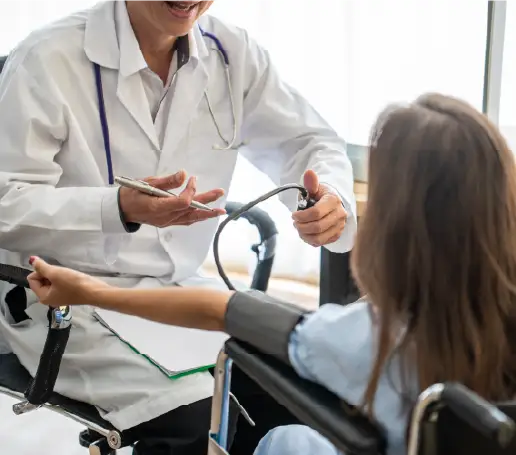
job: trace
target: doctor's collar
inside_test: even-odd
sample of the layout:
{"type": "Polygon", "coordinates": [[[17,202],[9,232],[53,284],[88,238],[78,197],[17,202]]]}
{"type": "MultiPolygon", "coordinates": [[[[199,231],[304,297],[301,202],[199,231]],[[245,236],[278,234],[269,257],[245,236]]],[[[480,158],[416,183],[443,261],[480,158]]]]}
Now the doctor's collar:
{"type": "MultiPolygon", "coordinates": [[[[130,21],[129,16],[125,2],[116,2],[114,9],[114,16],[115,26],[119,50],[119,68],[120,74],[124,77],[130,76],[148,67],[130,21]]],[[[176,54],[177,68],[178,69],[185,65],[189,61],[190,55],[189,35],[185,35],[176,39],[173,50],[176,54]]]]}
{"type": "MultiPolygon", "coordinates": [[[[107,65],[108,67],[119,70],[122,77],[129,77],[148,67],[131,24],[125,2],[114,2],[111,6],[111,17],[112,25],[107,28],[114,36],[114,42],[106,40],[104,47],[100,48],[100,40],[91,41],[91,35],[87,34],[85,44],[89,44],[87,54],[93,62],[105,67],[106,60],[104,56],[111,55],[117,59],[112,62],[114,65],[107,65]]],[[[192,45],[195,46],[196,39],[190,40],[190,34],[177,38],[174,44],[175,58],[178,68],[185,65],[189,61],[192,54],[195,56],[195,49],[192,50],[192,45]]],[[[94,27],[96,22],[102,19],[109,21],[109,17],[102,17],[99,10],[95,8],[89,18],[88,25],[92,27],[87,31],[91,32],[95,28],[104,30],[107,24],[102,27],[94,27]]]]}
{"type": "MultiPolygon", "coordinates": [[[[120,71],[122,75],[128,75],[139,71],[147,66],[141,52],[130,23],[124,2],[103,2],[96,5],[89,11],[85,31],[84,50],[90,61],[104,67],[120,71]],[[133,45],[135,45],[140,57],[133,52],[128,52],[127,61],[121,62],[121,36],[117,36],[120,29],[120,22],[124,23],[126,19],[134,42],[130,38],[128,43],[130,48],[134,49],[133,45]]],[[[196,24],[189,33],[179,40],[180,49],[189,51],[177,60],[183,65],[190,61],[197,62],[211,55],[199,29],[199,24],[196,24]]]]}

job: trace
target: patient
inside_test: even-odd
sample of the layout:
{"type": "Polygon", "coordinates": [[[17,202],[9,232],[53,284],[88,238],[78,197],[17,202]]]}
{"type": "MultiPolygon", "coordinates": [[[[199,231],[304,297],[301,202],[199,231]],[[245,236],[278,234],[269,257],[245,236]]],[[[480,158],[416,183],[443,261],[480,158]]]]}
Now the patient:
{"type": "MultiPolygon", "coordinates": [[[[419,392],[433,383],[445,381],[459,381],[489,400],[506,400],[516,394],[516,170],[512,154],[498,131],[485,117],[463,102],[439,95],[427,95],[406,106],[389,108],[379,119],[373,131],[370,152],[368,210],[361,222],[353,257],[353,273],[361,289],[369,297],[349,306],[326,305],[310,315],[305,315],[290,336],[288,357],[299,375],[322,384],[351,404],[360,406],[386,429],[390,455],[405,453],[407,419],[419,392]]],[[[130,290],[113,288],[91,277],[66,269],[51,266],[34,257],[35,272],[29,277],[31,286],[43,304],[54,306],[73,304],[93,305],[170,324],[212,330],[224,330],[224,316],[231,293],[201,289],[130,290]]],[[[338,451],[319,434],[303,426],[287,426],[271,431],[255,450],[257,455],[336,455],[338,451]]]]}

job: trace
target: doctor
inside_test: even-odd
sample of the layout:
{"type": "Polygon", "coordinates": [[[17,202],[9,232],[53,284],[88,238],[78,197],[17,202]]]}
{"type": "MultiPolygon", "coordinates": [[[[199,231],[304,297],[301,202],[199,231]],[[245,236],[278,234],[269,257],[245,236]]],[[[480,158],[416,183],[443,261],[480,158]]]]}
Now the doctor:
{"type": "MultiPolygon", "coordinates": [[[[109,1],[61,20],[31,34],[10,55],[0,79],[0,261],[28,267],[29,254],[36,254],[58,264],[94,274],[121,287],[158,287],[189,283],[205,259],[223,209],[239,151],[278,184],[303,181],[318,202],[312,210],[293,213],[294,224],[305,242],[341,253],[351,249],[356,229],[352,170],[345,151],[345,144],[304,99],[280,79],[267,54],[244,31],[203,14],[213,2],[109,1]],[[115,174],[145,179],[160,187],[180,191],[179,199],[158,199],[112,185],[115,174]],[[218,208],[213,214],[188,208],[193,199],[218,208]]],[[[134,452],[141,455],[203,453],[207,439],[212,379],[207,372],[172,381],[132,351],[95,319],[91,309],[81,308],[74,313],[75,324],[56,386],[58,393],[96,405],[103,416],[121,430],[132,428],[141,439],[134,452]]],[[[5,350],[14,352],[28,371],[34,375],[46,334],[46,310],[32,294],[6,285],[1,290],[0,332],[5,350]]],[[[242,441],[232,454],[245,454],[272,425],[270,408],[264,416],[254,413],[260,431],[250,434],[244,427],[242,441]]],[[[296,194],[285,192],[283,201],[292,211],[296,208],[296,194]]],[[[252,397],[244,403],[252,408],[252,397]]]]}

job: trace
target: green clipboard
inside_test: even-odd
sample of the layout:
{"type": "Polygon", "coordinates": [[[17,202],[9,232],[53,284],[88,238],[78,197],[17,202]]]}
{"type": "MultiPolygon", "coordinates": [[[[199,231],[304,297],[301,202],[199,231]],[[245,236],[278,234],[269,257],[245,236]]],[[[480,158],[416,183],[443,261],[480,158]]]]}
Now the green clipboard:
{"type": "Polygon", "coordinates": [[[171,380],[176,380],[183,377],[203,372],[215,367],[215,364],[206,365],[197,367],[192,369],[181,371],[171,371],[166,368],[155,361],[147,355],[142,353],[134,346],[123,338],[105,322],[97,312],[94,312],[94,317],[106,328],[122,342],[126,345],[136,354],[144,358],[152,365],[171,380]]]}

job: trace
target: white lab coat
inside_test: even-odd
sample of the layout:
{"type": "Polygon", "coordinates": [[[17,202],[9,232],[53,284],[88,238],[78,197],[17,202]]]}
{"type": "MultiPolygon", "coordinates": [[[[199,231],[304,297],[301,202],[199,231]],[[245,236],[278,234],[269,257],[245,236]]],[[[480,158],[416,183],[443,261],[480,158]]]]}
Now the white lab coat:
{"type": "MultiPolygon", "coordinates": [[[[232,137],[232,118],[223,66],[211,40],[202,37],[197,26],[190,32],[191,60],[178,72],[163,144],[158,139],[139,74],[123,79],[114,18],[114,2],[105,2],[33,33],[15,49],[5,66],[0,81],[0,249],[0,261],[27,267],[29,255],[36,254],[76,269],[97,274],[121,286],[159,286],[191,280],[207,255],[218,221],[212,220],[186,227],[155,228],[144,226],[135,234],[126,233],[119,218],[115,188],[109,186],[92,63],[101,65],[104,97],[108,113],[114,174],[136,177],[171,174],[182,168],[197,176],[198,192],[220,187],[229,190],[238,150],[216,151],[211,146],[220,142],[203,94],[207,90],[217,120],[225,137],[232,137]],[[157,277],[147,247],[151,240],[173,264],[173,274],[157,277]]],[[[268,54],[238,28],[228,26],[216,18],[206,16],[200,19],[203,29],[217,36],[228,52],[239,142],[245,141],[248,146],[241,152],[278,184],[300,182],[305,169],[315,169],[321,180],[337,189],[350,216],[341,239],[328,247],[341,253],[351,249],[356,229],[352,168],[345,151],[345,143],[295,91],[281,81],[269,61],[268,54]]],[[[139,359],[108,332],[99,328],[86,309],[76,312],[75,322],[85,330],[75,329],[63,363],[57,388],[60,393],[98,405],[112,422],[123,430],[179,406],[210,396],[213,384],[207,374],[171,383],[139,359]],[[105,365],[110,365],[117,359],[117,372],[106,372],[105,365]]],[[[0,320],[0,333],[31,373],[35,371],[45,333],[43,307],[37,302],[29,310],[35,320],[15,325],[6,313],[0,320]]],[[[283,200],[293,211],[298,196],[294,191],[283,193],[283,200]]]]}

